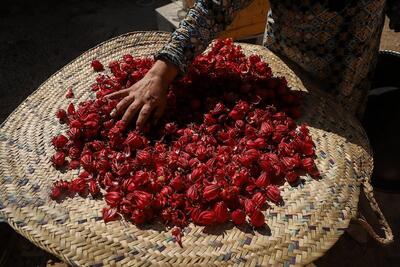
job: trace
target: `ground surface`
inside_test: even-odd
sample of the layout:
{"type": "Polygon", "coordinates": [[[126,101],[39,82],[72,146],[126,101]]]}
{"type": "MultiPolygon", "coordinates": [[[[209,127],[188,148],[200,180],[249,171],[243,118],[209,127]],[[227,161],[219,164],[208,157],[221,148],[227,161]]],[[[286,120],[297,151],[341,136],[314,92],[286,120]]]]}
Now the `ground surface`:
{"type": "MultiPolygon", "coordinates": [[[[105,40],[130,31],[141,30],[156,30],[155,8],[169,2],[165,0],[95,1],[79,1],[75,0],[57,1],[18,1],[3,2],[0,11],[0,121],[1,123],[25,98],[53,73],[86,50],[105,40]]],[[[328,253],[316,262],[316,266],[399,266],[400,258],[400,191],[391,193],[375,190],[377,199],[394,231],[396,243],[386,248],[379,247],[371,238],[361,235],[357,235],[360,242],[355,241],[350,235],[345,234],[328,253]]],[[[6,224],[0,222],[0,266],[45,266],[51,256],[32,245],[22,237],[18,235],[6,224]]],[[[400,51],[400,34],[391,32],[385,27],[381,48],[400,51]]],[[[384,105],[387,112],[396,113],[400,93],[386,98],[384,105]]],[[[362,197],[360,208],[365,213],[369,213],[366,202],[362,197]]],[[[394,124],[400,117],[388,119],[388,123],[394,124]]],[[[389,132],[395,132],[390,126],[385,129],[389,132]]]]}

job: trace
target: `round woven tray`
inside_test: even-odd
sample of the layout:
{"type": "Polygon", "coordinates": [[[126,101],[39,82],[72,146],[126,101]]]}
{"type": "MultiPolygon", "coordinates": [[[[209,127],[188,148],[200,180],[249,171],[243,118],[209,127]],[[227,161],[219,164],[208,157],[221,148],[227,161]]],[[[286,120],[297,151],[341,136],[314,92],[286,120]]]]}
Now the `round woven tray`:
{"type": "MultiPolygon", "coordinates": [[[[155,225],[139,228],[127,222],[117,221],[105,224],[101,217],[101,208],[105,205],[103,200],[84,199],[78,197],[58,203],[49,199],[50,184],[59,179],[70,180],[77,174],[76,170],[62,173],[52,167],[50,158],[54,151],[51,144],[52,137],[63,130],[54,115],[57,109],[66,107],[65,91],[72,85],[75,95],[74,103],[93,97],[89,88],[97,75],[90,67],[91,60],[96,59],[106,62],[120,58],[123,54],[130,53],[135,56],[151,56],[169,40],[169,34],[157,32],[135,32],[112,39],[86,52],[47,80],[13,112],[0,129],[0,213],[14,229],[37,245],[73,265],[101,266],[106,265],[203,265],[207,266],[220,265],[304,265],[323,255],[337,240],[347,227],[351,219],[356,218],[360,185],[366,184],[366,191],[370,190],[368,183],[372,168],[372,159],[367,139],[358,121],[346,112],[328,96],[302,80],[279,58],[264,47],[242,44],[245,54],[258,53],[269,63],[275,75],[285,76],[292,89],[304,91],[303,115],[300,121],[307,122],[316,145],[317,165],[323,177],[318,181],[305,176],[306,183],[300,187],[283,186],[284,207],[274,206],[265,212],[268,227],[268,231],[254,231],[250,228],[239,228],[229,225],[208,229],[191,225],[185,231],[183,249],[174,243],[170,232],[163,231],[155,225]]],[[[391,238],[387,225],[383,222],[388,234],[387,239],[380,238],[382,242],[389,242],[391,238]]]]}

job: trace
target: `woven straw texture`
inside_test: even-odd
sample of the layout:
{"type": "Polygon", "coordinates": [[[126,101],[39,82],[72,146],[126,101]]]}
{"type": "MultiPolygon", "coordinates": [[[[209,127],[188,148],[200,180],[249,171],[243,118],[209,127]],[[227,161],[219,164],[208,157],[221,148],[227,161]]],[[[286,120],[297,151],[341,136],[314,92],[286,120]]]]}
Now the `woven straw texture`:
{"type": "Polygon", "coordinates": [[[49,78],[13,112],[0,129],[0,212],[14,229],[37,245],[73,265],[97,266],[142,265],[195,265],[212,266],[216,265],[263,266],[272,265],[297,266],[309,263],[321,256],[333,245],[348,226],[350,219],[356,216],[358,199],[362,181],[370,176],[372,168],[372,159],[367,139],[358,121],[346,112],[328,96],[302,80],[280,59],[264,47],[242,44],[246,54],[258,53],[270,64],[274,74],[286,77],[292,89],[304,91],[303,115],[301,121],[308,123],[317,149],[317,165],[323,177],[318,181],[304,176],[305,184],[298,187],[283,186],[284,207],[274,206],[265,212],[268,230],[258,231],[249,228],[239,228],[229,225],[208,229],[192,225],[185,230],[183,249],[174,243],[171,234],[156,225],[139,228],[127,222],[118,221],[105,224],[101,217],[101,210],[104,205],[104,200],[85,199],[78,197],[59,203],[49,200],[50,184],[59,179],[71,180],[78,171],[58,172],[51,165],[50,158],[53,153],[51,138],[63,130],[54,115],[57,109],[66,107],[68,101],[64,98],[67,87],[73,86],[75,95],[74,103],[93,97],[89,87],[97,75],[90,67],[91,60],[98,59],[105,63],[119,58],[128,52],[136,56],[151,56],[167,42],[170,34],[157,32],[134,32],[110,40],[88,51],[49,78]]]}

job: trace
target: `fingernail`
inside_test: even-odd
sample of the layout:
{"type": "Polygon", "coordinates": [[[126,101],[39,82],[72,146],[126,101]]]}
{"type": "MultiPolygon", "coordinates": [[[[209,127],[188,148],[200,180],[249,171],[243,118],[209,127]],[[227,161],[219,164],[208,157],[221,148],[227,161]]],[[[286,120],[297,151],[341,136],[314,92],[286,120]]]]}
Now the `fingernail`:
{"type": "Polygon", "coordinates": [[[115,117],[116,113],[116,109],[115,108],[111,111],[110,115],[111,117],[115,117]]]}

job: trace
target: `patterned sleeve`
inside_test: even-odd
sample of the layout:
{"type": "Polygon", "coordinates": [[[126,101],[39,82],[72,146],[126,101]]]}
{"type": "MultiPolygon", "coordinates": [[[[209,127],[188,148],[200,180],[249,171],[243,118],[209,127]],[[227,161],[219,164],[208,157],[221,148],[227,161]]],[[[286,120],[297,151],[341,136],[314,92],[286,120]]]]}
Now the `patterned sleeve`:
{"type": "Polygon", "coordinates": [[[389,27],[397,32],[399,32],[400,30],[400,0],[387,0],[387,16],[390,18],[389,27]]]}
{"type": "Polygon", "coordinates": [[[210,42],[231,23],[234,17],[239,10],[245,7],[253,1],[251,0],[197,0],[193,8],[190,9],[185,19],[181,21],[179,27],[173,32],[170,40],[155,56],[156,59],[165,59],[179,67],[180,71],[184,73],[187,69],[188,66],[195,56],[205,50],[210,42]]]}

